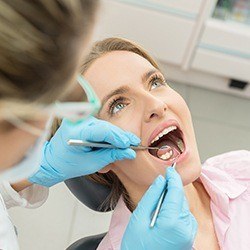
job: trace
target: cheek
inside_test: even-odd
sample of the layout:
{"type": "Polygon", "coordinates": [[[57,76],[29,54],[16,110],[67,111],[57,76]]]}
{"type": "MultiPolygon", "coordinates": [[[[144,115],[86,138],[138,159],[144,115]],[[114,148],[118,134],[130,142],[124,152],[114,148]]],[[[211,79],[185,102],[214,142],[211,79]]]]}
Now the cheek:
{"type": "Polygon", "coordinates": [[[173,90],[172,91],[172,95],[171,93],[172,99],[171,97],[172,101],[170,105],[172,110],[173,110],[175,114],[177,114],[179,118],[182,118],[183,116],[183,120],[187,122],[182,123],[184,124],[188,122],[186,121],[191,122],[191,116],[190,111],[185,101],[180,94],[179,94],[173,90]]]}
{"type": "Polygon", "coordinates": [[[186,136],[193,141],[195,141],[195,137],[194,132],[192,119],[190,111],[184,99],[178,93],[173,90],[172,89],[173,95],[172,93],[173,98],[171,104],[170,102],[169,107],[178,118],[180,121],[185,131],[186,136]]]}
{"type": "Polygon", "coordinates": [[[141,137],[141,120],[142,122],[141,112],[135,112],[135,110],[129,109],[125,110],[120,112],[122,113],[120,114],[116,117],[109,119],[107,119],[105,120],[113,124],[126,131],[131,132],[138,136],[139,137],[141,137]],[[133,117],[133,119],[131,122],[131,117],[133,117]],[[134,115],[136,113],[139,115],[134,115]]]}
{"type": "Polygon", "coordinates": [[[166,103],[170,111],[171,111],[182,121],[184,125],[192,123],[192,121],[190,111],[185,101],[180,94],[179,94],[174,90],[170,87],[169,86],[159,93],[158,98],[159,98],[164,102],[166,103]]]}
{"type": "Polygon", "coordinates": [[[142,186],[146,187],[150,186],[156,177],[161,174],[164,176],[166,171],[165,167],[161,166],[158,165],[153,162],[152,159],[148,158],[144,152],[138,150],[137,154],[136,159],[132,160],[126,160],[115,163],[113,170],[119,178],[123,183],[128,183],[132,184],[132,183],[137,186],[142,186]]]}
{"type": "Polygon", "coordinates": [[[142,187],[143,186],[147,187],[150,186],[153,181],[157,176],[158,175],[155,175],[144,166],[145,167],[140,166],[136,164],[136,160],[133,161],[135,162],[127,162],[127,164],[125,160],[122,164],[119,164],[119,173],[116,174],[125,186],[133,184],[134,187],[134,185],[142,187]]]}
{"type": "Polygon", "coordinates": [[[26,154],[27,152],[30,148],[35,142],[37,138],[37,137],[25,132],[18,129],[14,129],[13,132],[7,133],[7,136],[2,136],[1,140],[0,149],[1,154],[5,157],[1,157],[0,162],[1,170],[9,168],[21,161],[26,154]],[[14,144],[10,142],[15,142],[14,144]]]}

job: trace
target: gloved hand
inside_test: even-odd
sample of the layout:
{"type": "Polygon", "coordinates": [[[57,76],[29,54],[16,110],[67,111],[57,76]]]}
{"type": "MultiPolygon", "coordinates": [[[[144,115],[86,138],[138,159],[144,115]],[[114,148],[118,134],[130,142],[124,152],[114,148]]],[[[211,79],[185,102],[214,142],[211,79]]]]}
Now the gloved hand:
{"type": "Polygon", "coordinates": [[[150,250],[154,249],[161,250],[191,250],[197,230],[197,223],[190,211],[185,197],[181,178],[174,168],[170,167],[167,171],[166,180],[161,176],[157,178],[143,197],[135,210],[131,216],[130,221],[127,227],[122,241],[121,248],[123,250],[150,250]],[[168,185],[168,191],[166,195],[156,222],[154,227],[150,228],[151,215],[155,208],[167,179],[168,185]]]}
{"type": "Polygon", "coordinates": [[[128,147],[131,145],[137,145],[140,143],[140,139],[131,133],[123,131],[123,130],[105,121],[99,120],[93,117],[91,117],[86,120],[78,124],[73,124],[66,120],[65,119],[51,140],[45,143],[43,150],[43,157],[40,169],[33,176],[29,178],[30,182],[49,187],[55,184],[70,178],[81,176],[93,173],[101,169],[112,162],[125,159],[134,159],[136,155],[134,151],[128,147]],[[96,149],[94,150],[88,147],[74,146],[69,146],[66,142],[70,139],[78,139],[95,142],[107,142],[122,149],[96,149]]]}

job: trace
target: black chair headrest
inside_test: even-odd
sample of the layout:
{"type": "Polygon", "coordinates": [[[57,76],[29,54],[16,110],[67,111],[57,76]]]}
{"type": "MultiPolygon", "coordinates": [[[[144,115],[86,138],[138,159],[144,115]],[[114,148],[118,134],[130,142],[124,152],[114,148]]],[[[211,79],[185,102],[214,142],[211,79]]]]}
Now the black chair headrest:
{"type": "Polygon", "coordinates": [[[96,235],[87,237],[80,239],[68,247],[66,250],[96,250],[98,246],[104,237],[105,237],[106,233],[104,233],[102,234],[96,235]]]}
{"type": "MultiPolygon", "coordinates": [[[[66,181],[65,182],[65,183],[70,190],[78,199],[80,201],[85,205],[91,209],[96,211],[103,212],[104,212],[104,208],[102,206],[103,203],[107,198],[110,193],[110,189],[109,188],[102,185],[94,182],[90,180],[83,176],[81,177],[73,178],[66,181]]],[[[105,212],[110,210],[105,209],[105,212]]]]}

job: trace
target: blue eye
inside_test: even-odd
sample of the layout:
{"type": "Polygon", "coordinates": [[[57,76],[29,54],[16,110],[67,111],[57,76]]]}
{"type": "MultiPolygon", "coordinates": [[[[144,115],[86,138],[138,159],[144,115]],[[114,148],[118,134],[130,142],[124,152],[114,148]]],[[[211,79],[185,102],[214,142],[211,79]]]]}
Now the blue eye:
{"type": "Polygon", "coordinates": [[[128,100],[125,99],[127,98],[121,97],[118,98],[112,101],[111,102],[109,105],[109,110],[108,110],[110,115],[112,116],[112,115],[116,114],[125,108],[128,104],[128,100]]]}
{"type": "Polygon", "coordinates": [[[126,105],[122,103],[119,103],[112,108],[112,113],[115,114],[122,110],[126,105]]]}
{"type": "Polygon", "coordinates": [[[152,80],[150,82],[150,90],[152,90],[158,88],[162,86],[166,86],[166,82],[164,78],[163,80],[163,78],[158,76],[154,76],[152,80]]]}
{"type": "Polygon", "coordinates": [[[152,82],[151,86],[151,90],[159,87],[163,85],[163,83],[158,81],[153,81],[155,82],[152,82]]]}

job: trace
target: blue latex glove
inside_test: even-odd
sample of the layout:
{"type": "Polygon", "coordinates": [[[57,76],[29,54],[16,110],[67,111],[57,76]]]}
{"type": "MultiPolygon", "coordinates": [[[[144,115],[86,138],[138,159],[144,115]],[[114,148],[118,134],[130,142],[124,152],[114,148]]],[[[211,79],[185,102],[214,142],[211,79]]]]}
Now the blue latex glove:
{"type": "Polygon", "coordinates": [[[161,250],[191,250],[197,230],[197,223],[190,211],[185,197],[181,178],[173,167],[167,169],[166,181],[161,175],[157,178],[145,194],[130,218],[130,221],[126,229],[123,239],[121,247],[122,250],[150,250],[154,249],[161,250]],[[166,182],[167,179],[168,185],[168,191],[166,195],[156,222],[155,226],[152,228],[149,227],[151,219],[151,215],[154,210],[166,182]]]}
{"type": "Polygon", "coordinates": [[[91,117],[86,120],[78,124],[73,124],[64,119],[63,122],[51,140],[44,145],[43,152],[43,157],[40,169],[33,176],[29,178],[30,182],[49,187],[70,178],[81,176],[93,173],[101,169],[112,162],[125,159],[134,159],[137,153],[128,147],[131,145],[136,145],[140,143],[140,139],[131,133],[123,131],[123,130],[105,121],[99,120],[93,117],[91,117]],[[123,149],[102,149],[94,150],[88,147],[74,146],[69,146],[66,142],[70,139],[78,139],[95,142],[106,142],[123,149]]]}

